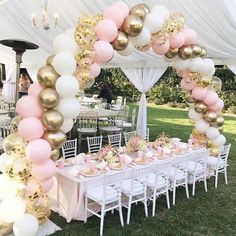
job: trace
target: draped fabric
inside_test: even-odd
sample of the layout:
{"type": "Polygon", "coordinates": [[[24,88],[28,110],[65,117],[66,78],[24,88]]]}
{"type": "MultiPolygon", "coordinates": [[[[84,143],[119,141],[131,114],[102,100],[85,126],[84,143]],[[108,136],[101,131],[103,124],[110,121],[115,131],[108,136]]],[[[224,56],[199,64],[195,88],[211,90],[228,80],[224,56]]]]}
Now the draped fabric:
{"type": "Polygon", "coordinates": [[[236,64],[234,65],[227,65],[227,66],[236,76],[236,64]]]}
{"type": "Polygon", "coordinates": [[[161,67],[157,68],[122,68],[123,71],[130,81],[137,89],[138,91],[142,93],[141,98],[139,104],[139,109],[137,121],[137,133],[143,137],[145,137],[146,133],[147,121],[147,109],[146,92],[158,81],[165,71],[166,71],[167,67],[161,67]]]}

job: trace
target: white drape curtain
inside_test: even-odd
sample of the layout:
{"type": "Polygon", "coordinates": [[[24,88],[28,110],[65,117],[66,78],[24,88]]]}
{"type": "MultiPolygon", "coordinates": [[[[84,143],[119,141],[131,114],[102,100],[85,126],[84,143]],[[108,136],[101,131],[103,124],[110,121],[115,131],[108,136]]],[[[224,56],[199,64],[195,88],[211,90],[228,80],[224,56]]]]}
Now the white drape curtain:
{"type": "Polygon", "coordinates": [[[30,76],[34,83],[35,82],[37,81],[37,75],[38,67],[34,65],[28,65],[24,67],[26,68],[28,73],[29,73],[30,76]]]}
{"type": "Polygon", "coordinates": [[[236,65],[227,65],[227,66],[236,76],[236,65]]]}
{"type": "Polygon", "coordinates": [[[139,109],[137,121],[137,133],[143,137],[147,136],[146,135],[147,121],[147,108],[146,93],[160,78],[163,74],[167,68],[168,67],[159,67],[161,68],[155,67],[157,68],[122,68],[123,71],[130,81],[138,90],[138,91],[142,93],[141,98],[139,104],[139,109]]]}

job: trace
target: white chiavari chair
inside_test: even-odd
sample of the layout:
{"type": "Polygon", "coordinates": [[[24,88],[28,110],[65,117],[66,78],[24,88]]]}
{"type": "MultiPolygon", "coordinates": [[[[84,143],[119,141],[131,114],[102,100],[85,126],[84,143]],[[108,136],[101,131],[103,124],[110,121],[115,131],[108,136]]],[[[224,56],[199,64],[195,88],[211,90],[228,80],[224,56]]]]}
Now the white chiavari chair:
{"type": "Polygon", "coordinates": [[[104,174],[103,180],[103,184],[99,186],[95,187],[88,188],[86,193],[85,196],[85,219],[84,221],[86,224],[87,220],[88,212],[93,214],[100,218],[100,236],[103,235],[104,217],[106,212],[111,211],[115,210],[113,209],[118,209],[119,211],[120,221],[123,228],[124,224],[122,211],[121,194],[121,185],[123,178],[123,172],[117,172],[119,173],[108,174],[104,174]],[[90,208],[94,202],[99,204],[101,207],[101,212],[100,214],[96,212],[91,208],[93,207],[90,208]]]}
{"type": "Polygon", "coordinates": [[[128,120],[123,122],[123,128],[126,129],[135,129],[136,121],[136,108],[132,110],[131,121],[132,122],[128,122],[128,120]]]}
{"type": "Polygon", "coordinates": [[[218,175],[219,173],[223,173],[225,178],[225,184],[227,185],[228,183],[227,176],[228,158],[231,145],[232,144],[230,144],[223,146],[219,147],[219,155],[216,157],[211,157],[213,156],[208,157],[207,162],[207,166],[209,170],[214,172],[215,182],[215,188],[217,188],[218,182],[218,175]]]}
{"type": "Polygon", "coordinates": [[[108,135],[108,144],[114,147],[119,147],[117,148],[121,147],[121,133],[117,134],[111,135],[108,135]]]}
{"type": "Polygon", "coordinates": [[[100,151],[102,147],[102,134],[101,136],[89,137],[87,137],[87,139],[88,149],[89,153],[96,153],[100,151]]]}
{"type": "Polygon", "coordinates": [[[124,207],[128,208],[127,217],[127,224],[129,224],[132,204],[135,203],[142,202],[144,205],[145,214],[146,218],[148,216],[147,199],[147,179],[150,172],[150,166],[141,166],[143,167],[137,166],[139,167],[133,167],[132,172],[132,177],[129,179],[124,180],[122,184],[121,190],[123,194],[124,195],[128,197],[128,202],[124,203],[123,204],[124,207]]]}
{"type": "Polygon", "coordinates": [[[68,158],[72,158],[76,157],[77,153],[77,139],[72,139],[74,140],[67,140],[63,147],[62,148],[63,157],[64,159],[68,158]]]}
{"type": "MultiPolygon", "coordinates": [[[[112,134],[121,133],[123,128],[123,124],[121,123],[119,127],[116,124],[116,117],[112,117],[110,118],[103,124],[101,124],[100,128],[99,126],[99,130],[103,135],[103,133],[112,134]]],[[[122,123],[122,120],[121,121],[122,123]]]]}
{"type": "Polygon", "coordinates": [[[130,139],[138,134],[137,133],[136,131],[132,131],[130,132],[124,132],[123,135],[124,135],[125,145],[127,145],[130,139]]]}

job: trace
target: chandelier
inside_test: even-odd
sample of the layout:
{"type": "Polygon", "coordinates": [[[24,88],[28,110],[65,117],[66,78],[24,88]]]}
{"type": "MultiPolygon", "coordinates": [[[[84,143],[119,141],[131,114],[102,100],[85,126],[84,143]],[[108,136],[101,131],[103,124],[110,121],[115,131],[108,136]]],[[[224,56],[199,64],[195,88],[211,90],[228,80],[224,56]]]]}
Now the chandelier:
{"type": "Polygon", "coordinates": [[[32,19],[33,25],[38,29],[42,28],[40,29],[48,30],[52,28],[56,28],[58,21],[58,15],[56,14],[53,15],[55,16],[50,16],[50,14],[48,10],[48,0],[45,0],[44,2],[44,6],[43,4],[41,12],[41,17],[38,18],[36,14],[37,13],[32,13],[32,19]]]}

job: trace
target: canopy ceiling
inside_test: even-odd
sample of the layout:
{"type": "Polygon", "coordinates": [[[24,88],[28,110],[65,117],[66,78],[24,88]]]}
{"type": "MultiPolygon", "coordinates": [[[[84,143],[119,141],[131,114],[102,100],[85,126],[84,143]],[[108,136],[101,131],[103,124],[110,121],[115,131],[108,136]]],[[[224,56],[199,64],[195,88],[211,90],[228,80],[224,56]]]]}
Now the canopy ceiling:
{"type": "MultiPolygon", "coordinates": [[[[58,26],[56,30],[46,31],[35,29],[31,20],[31,15],[33,12],[40,13],[42,1],[22,0],[9,0],[0,6],[0,20],[1,24],[0,33],[0,39],[15,38],[24,39],[38,44],[40,48],[36,50],[29,51],[24,54],[23,59],[25,64],[31,64],[39,66],[43,64],[48,56],[53,53],[52,48],[53,39],[57,34],[61,33],[67,29],[76,26],[76,22],[80,13],[102,13],[104,8],[112,4],[115,0],[49,0],[49,9],[52,14],[57,13],[59,16],[58,26]]],[[[180,12],[185,16],[186,24],[197,31],[198,35],[198,43],[207,48],[209,57],[213,58],[217,64],[236,64],[236,0],[230,0],[170,0],[124,0],[130,7],[143,1],[151,7],[158,4],[163,4],[172,12],[180,12]]],[[[116,53],[109,66],[133,67],[164,66],[166,63],[158,56],[150,51],[147,53],[136,52],[125,58],[116,53]]],[[[0,63],[10,64],[14,63],[14,52],[9,48],[0,45],[0,63]]]]}

